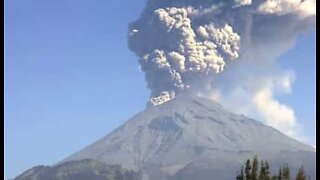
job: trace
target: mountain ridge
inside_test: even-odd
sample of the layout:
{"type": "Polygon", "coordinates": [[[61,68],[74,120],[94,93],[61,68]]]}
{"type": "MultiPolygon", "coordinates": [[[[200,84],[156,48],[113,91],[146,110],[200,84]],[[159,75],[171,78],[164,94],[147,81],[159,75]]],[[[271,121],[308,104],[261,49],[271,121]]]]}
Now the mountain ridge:
{"type": "Polygon", "coordinates": [[[203,180],[211,179],[216,176],[219,179],[234,179],[237,170],[246,159],[258,154],[259,158],[268,160],[275,168],[281,164],[287,163],[293,166],[293,172],[300,167],[297,166],[304,165],[313,179],[315,170],[315,149],[289,137],[274,128],[265,125],[261,122],[247,117],[243,115],[238,115],[229,111],[218,103],[209,99],[189,94],[182,94],[165,103],[154,106],[147,106],[146,109],[136,114],[122,125],[100,139],[81,150],[58,162],[58,165],[71,161],[77,161],[85,159],[91,159],[100,161],[104,163],[112,165],[117,164],[124,168],[142,172],[143,176],[142,180],[194,180],[194,178],[199,176],[203,180]]]}
{"type": "Polygon", "coordinates": [[[262,158],[274,159],[282,153],[299,152],[316,152],[313,148],[306,145],[285,135],[278,130],[243,115],[238,115],[227,110],[220,104],[209,99],[187,94],[183,94],[165,103],[155,106],[148,106],[145,110],[138,113],[121,126],[96,142],[79,151],[62,161],[76,160],[86,158],[98,159],[109,163],[120,164],[127,168],[136,170],[143,169],[150,166],[160,167],[170,174],[175,173],[194,161],[210,159],[214,159],[222,156],[226,156],[239,164],[244,158],[258,153],[262,158]],[[170,167],[181,167],[175,169],[170,167]]]}

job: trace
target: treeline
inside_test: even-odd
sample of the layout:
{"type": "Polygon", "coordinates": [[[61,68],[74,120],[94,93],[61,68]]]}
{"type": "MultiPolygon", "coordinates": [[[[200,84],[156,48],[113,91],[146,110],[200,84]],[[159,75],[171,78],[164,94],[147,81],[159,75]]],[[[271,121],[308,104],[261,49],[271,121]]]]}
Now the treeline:
{"type": "MultiPolygon", "coordinates": [[[[268,161],[265,161],[261,160],[259,166],[259,161],[257,157],[258,156],[254,156],[253,160],[248,159],[242,167],[236,178],[236,180],[291,180],[290,169],[288,165],[285,165],[279,168],[278,173],[272,175],[270,172],[270,167],[268,161]]],[[[303,167],[302,165],[299,170],[295,176],[295,180],[309,180],[311,176],[307,176],[303,167]]]]}

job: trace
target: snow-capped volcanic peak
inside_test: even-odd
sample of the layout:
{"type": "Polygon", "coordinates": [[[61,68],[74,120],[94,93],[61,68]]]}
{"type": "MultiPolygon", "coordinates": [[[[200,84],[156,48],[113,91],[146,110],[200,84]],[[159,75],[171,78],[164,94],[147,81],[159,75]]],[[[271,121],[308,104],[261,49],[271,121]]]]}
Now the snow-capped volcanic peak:
{"type": "MultiPolygon", "coordinates": [[[[187,167],[195,166],[202,167],[204,162],[206,167],[210,169],[220,168],[226,166],[232,166],[235,172],[239,166],[246,158],[251,157],[256,154],[260,157],[267,159],[272,163],[284,163],[300,165],[302,164],[310,169],[314,169],[314,155],[315,149],[302,143],[290,138],[279,131],[260,122],[228,111],[218,103],[211,100],[186,93],[178,95],[169,101],[155,106],[149,106],[143,111],[135,115],[124,124],[112,132],[101,139],[67,158],[63,161],[87,159],[96,159],[111,164],[119,164],[126,168],[144,171],[153,180],[160,176],[159,173],[165,176],[185,171],[187,167]]],[[[227,173],[222,175],[223,179],[227,179],[232,178],[234,174],[227,173]]]]}

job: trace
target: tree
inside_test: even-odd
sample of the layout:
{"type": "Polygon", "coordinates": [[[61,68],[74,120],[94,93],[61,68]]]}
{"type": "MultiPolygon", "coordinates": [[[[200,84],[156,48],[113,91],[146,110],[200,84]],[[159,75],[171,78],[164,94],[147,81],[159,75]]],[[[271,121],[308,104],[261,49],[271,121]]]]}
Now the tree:
{"type": "Polygon", "coordinates": [[[262,159],[261,163],[260,170],[259,178],[257,179],[261,180],[265,180],[266,178],[266,169],[264,161],[262,159]]]}
{"type": "Polygon", "coordinates": [[[305,173],[304,168],[305,167],[301,166],[296,176],[296,180],[305,180],[310,179],[310,177],[309,179],[305,173]]]}
{"type": "Polygon", "coordinates": [[[285,165],[282,169],[282,179],[285,180],[290,180],[290,170],[288,165],[285,165]]]}
{"type": "Polygon", "coordinates": [[[251,177],[252,177],[251,174],[251,165],[250,160],[249,158],[246,162],[245,169],[245,174],[246,180],[252,180],[251,177]]]}
{"type": "Polygon", "coordinates": [[[258,160],[257,155],[255,155],[253,161],[252,166],[252,170],[251,177],[252,175],[252,180],[257,180],[258,176],[257,174],[258,166],[258,160]]]}
{"type": "Polygon", "coordinates": [[[245,180],[244,173],[244,169],[242,166],[240,173],[236,178],[236,180],[245,180]]]}
{"type": "MultiPolygon", "coordinates": [[[[265,161],[261,160],[260,171],[259,169],[259,174],[257,173],[258,169],[258,161],[259,163],[257,156],[255,155],[252,161],[252,165],[251,166],[250,159],[247,159],[244,166],[241,166],[241,170],[239,175],[237,175],[236,180],[290,180],[290,170],[288,165],[286,164],[283,166],[279,168],[278,174],[271,174],[270,171],[270,167],[268,161],[265,161]]],[[[304,166],[301,166],[296,176],[295,180],[310,180],[310,176],[307,176],[303,167],[304,166]]]]}
{"type": "Polygon", "coordinates": [[[269,177],[270,174],[269,165],[268,161],[265,161],[265,180],[270,180],[270,175],[269,177]]]}
{"type": "Polygon", "coordinates": [[[280,166],[279,171],[277,176],[277,180],[282,180],[282,173],[281,168],[280,166]]]}

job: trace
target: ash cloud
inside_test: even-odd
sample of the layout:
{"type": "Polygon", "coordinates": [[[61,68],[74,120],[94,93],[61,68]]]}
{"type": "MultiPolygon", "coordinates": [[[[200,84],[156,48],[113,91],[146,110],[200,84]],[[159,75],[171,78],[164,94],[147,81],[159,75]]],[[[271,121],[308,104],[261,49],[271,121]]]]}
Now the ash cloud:
{"type": "Polygon", "coordinates": [[[296,126],[296,119],[293,109],[281,103],[274,97],[278,94],[290,93],[291,86],[294,81],[294,70],[283,70],[276,62],[279,56],[294,46],[296,38],[299,34],[306,32],[315,28],[315,0],[149,0],[139,19],[129,25],[128,46],[138,57],[141,68],[145,73],[146,80],[151,93],[150,102],[155,105],[163,103],[173,98],[177,94],[186,91],[217,99],[223,104],[241,113],[252,114],[273,126],[290,134],[296,126]],[[279,117],[271,116],[272,113],[278,114],[279,117]],[[270,107],[266,112],[265,107],[270,107]]]}

